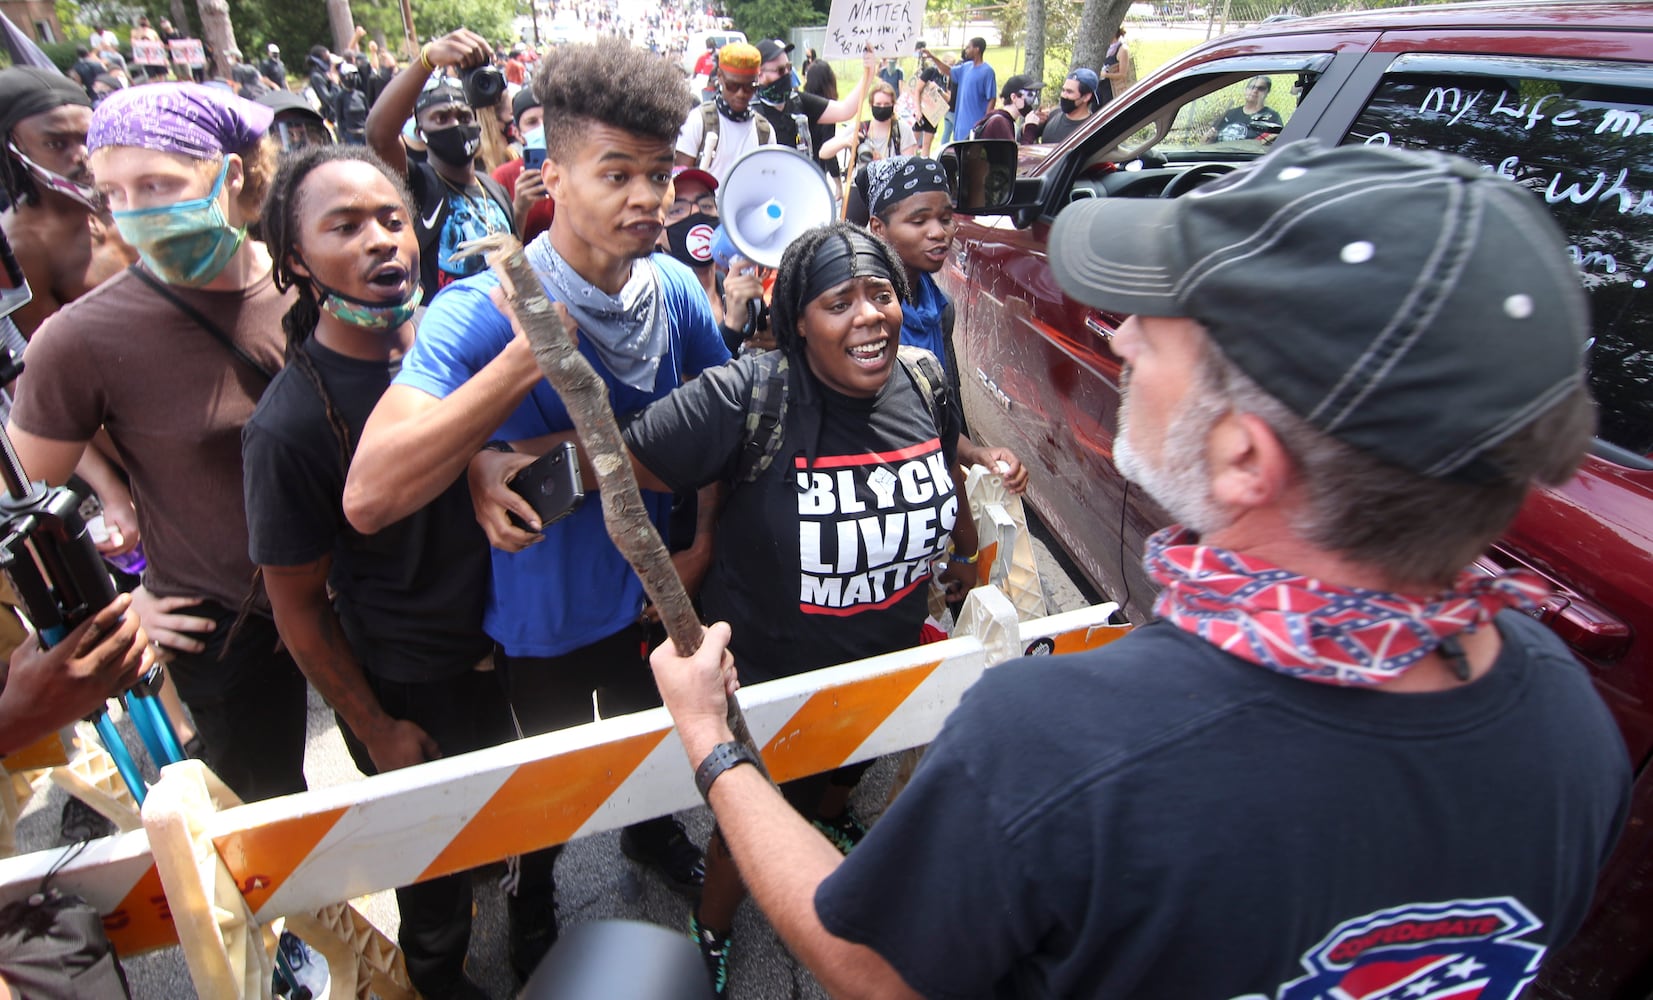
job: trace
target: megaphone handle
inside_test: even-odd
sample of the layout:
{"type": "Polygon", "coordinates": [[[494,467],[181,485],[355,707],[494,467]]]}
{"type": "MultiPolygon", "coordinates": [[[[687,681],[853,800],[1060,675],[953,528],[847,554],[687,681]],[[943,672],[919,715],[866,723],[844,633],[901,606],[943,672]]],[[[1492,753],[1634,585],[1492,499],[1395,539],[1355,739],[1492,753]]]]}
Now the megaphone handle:
{"type": "Polygon", "coordinates": [[[750,299],[747,304],[747,319],[742,328],[742,340],[748,340],[756,334],[761,313],[761,305],[759,299],[750,299]]]}

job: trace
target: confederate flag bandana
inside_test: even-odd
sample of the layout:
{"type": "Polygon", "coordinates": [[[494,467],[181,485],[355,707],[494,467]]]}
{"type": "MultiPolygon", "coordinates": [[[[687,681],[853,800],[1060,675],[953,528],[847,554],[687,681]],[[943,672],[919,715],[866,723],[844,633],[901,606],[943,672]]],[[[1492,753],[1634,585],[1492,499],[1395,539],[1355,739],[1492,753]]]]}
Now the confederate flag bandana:
{"type": "Polygon", "coordinates": [[[1533,575],[1519,571],[1488,578],[1467,570],[1450,589],[1422,598],[1387,592],[1334,586],[1225,549],[1198,544],[1193,533],[1175,524],[1156,533],[1146,542],[1145,567],[1162,588],[1154,607],[1157,616],[1229,653],[1277,672],[1308,681],[1345,686],[1375,686],[1398,677],[1452,636],[1475,631],[1506,606],[1531,612],[1550,591],[1533,575]]]}

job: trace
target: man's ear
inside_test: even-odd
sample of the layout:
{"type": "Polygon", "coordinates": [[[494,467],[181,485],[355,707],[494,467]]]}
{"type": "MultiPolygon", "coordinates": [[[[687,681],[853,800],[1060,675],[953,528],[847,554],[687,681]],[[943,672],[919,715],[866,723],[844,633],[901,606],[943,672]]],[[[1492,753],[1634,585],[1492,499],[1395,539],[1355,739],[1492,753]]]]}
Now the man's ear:
{"type": "Polygon", "coordinates": [[[288,253],[287,262],[293,273],[301,277],[314,281],[314,277],[300,255],[296,248],[288,253]]]}
{"type": "Polygon", "coordinates": [[[565,182],[566,172],[564,166],[555,159],[548,155],[541,168],[541,175],[545,185],[548,196],[556,203],[561,203],[565,200],[560,185],[565,182]]]}
{"type": "Polygon", "coordinates": [[[1294,474],[1294,465],[1288,453],[1268,424],[1253,414],[1231,411],[1218,420],[1207,440],[1208,456],[1213,497],[1223,507],[1239,511],[1267,506],[1283,498],[1294,474]]]}
{"type": "Polygon", "coordinates": [[[868,220],[867,227],[872,234],[881,238],[887,238],[886,228],[882,219],[875,215],[870,215],[868,220]]]}
{"type": "Polygon", "coordinates": [[[228,167],[226,172],[224,186],[232,202],[236,200],[240,195],[245,182],[245,168],[243,158],[237,153],[227,153],[228,167]]]}

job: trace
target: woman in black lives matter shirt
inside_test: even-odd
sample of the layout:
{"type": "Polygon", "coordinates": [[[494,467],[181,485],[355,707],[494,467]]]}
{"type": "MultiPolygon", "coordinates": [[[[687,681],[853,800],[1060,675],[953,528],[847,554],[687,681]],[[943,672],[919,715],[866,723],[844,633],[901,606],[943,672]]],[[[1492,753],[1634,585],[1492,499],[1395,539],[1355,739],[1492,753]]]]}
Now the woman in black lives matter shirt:
{"type": "MultiPolygon", "coordinates": [[[[974,583],[975,530],[963,501],[956,451],[961,421],[945,393],[933,418],[934,395],[917,366],[897,357],[906,285],[905,271],[890,247],[857,226],[841,223],[812,229],[787,248],[772,297],[773,324],[788,385],[784,423],[772,462],[753,478],[742,463],[753,387],[779,360],[773,355],[747,357],[705,373],[642,413],[625,431],[644,486],[682,492],[719,480],[731,486],[722,512],[714,563],[700,593],[708,619],[734,624],[736,666],[747,684],[909,647],[918,643],[935,561],[952,551],[943,579],[964,589],[974,583]]],[[[716,832],[707,850],[706,885],[692,925],[720,994],[725,984],[730,927],[743,893],[734,865],[716,832]]],[[[790,783],[786,795],[847,851],[863,831],[849,815],[846,799],[860,768],[790,783]]]]}

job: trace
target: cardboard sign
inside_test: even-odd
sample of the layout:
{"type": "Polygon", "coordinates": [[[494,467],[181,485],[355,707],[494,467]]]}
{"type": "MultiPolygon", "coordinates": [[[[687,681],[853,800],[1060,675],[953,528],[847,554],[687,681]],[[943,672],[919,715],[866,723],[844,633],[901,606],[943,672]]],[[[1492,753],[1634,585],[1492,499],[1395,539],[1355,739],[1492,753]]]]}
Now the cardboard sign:
{"type": "Polygon", "coordinates": [[[168,60],[165,46],[160,41],[150,41],[134,40],[131,44],[133,62],[143,65],[164,65],[168,60]]]}
{"type": "Polygon", "coordinates": [[[178,65],[199,66],[205,66],[205,57],[203,43],[197,39],[178,39],[167,42],[171,53],[173,62],[178,65]]]}
{"type": "Polygon", "coordinates": [[[921,110],[927,122],[934,127],[939,127],[943,121],[948,110],[948,101],[946,93],[941,87],[934,83],[926,81],[920,99],[921,110]]]}
{"type": "Polygon", "coordinates": [[[924,0],[832,0],[822,57],[829,59],[860,59],[869,43],[875,55],[897,57],[910,55],[916,42],[922,37],[922,26],[925,4],[924,0]]]}

